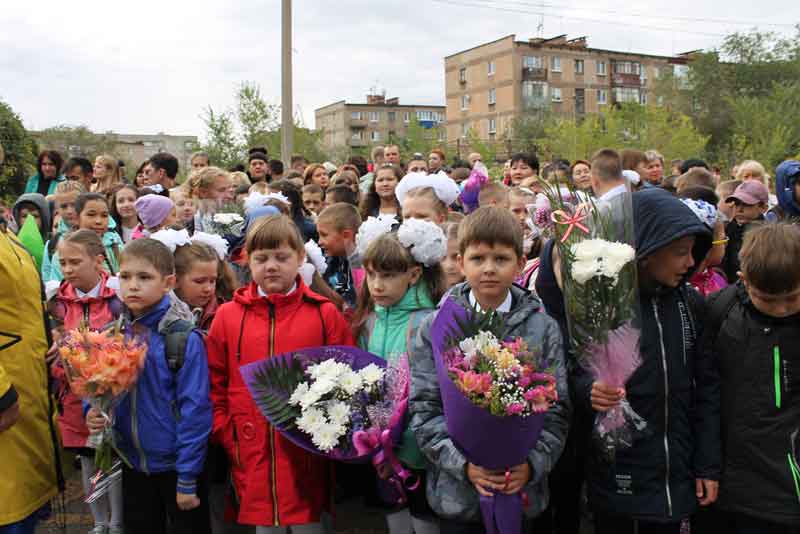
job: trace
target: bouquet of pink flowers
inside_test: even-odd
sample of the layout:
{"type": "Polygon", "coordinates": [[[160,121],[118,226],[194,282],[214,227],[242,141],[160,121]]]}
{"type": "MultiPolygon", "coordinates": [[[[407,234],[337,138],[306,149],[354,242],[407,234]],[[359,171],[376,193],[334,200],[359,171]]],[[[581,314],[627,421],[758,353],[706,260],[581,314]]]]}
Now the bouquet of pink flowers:
{"type": "Polygon", "coordinates": [[[530,350],[524,340],[519,337],[510,341],[501,341],[491,332],[481,331],[476,335],[464,340],[444,354],[449,376],[458,389],[475,405],[484,408],[496,416],[518,415],[524,417],[532,414],[546,412],[553,403],[557,401],[556,381],[552,374],[537,370],[535,354],[530,350]]]}

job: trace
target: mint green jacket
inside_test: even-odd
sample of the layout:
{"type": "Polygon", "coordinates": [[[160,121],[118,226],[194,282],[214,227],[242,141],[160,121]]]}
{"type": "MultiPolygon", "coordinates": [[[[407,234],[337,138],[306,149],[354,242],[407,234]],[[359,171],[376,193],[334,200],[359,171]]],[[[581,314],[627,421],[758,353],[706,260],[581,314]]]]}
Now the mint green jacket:
{"type": "MultiPolygon", "coordinates": [[[[394,361],[407,351],[423,319],[434,310],[436,306],[431,297],[424,282],[420,281],[410,288],[399,302],[390,307],[375,306],[375,310],[369,316],[359,340],[359,347],[390,361],[394,361]]],[[[397,451],[398,458],[409,467],[416,469],[425,469],[425,461],[417,445],[416,440],[410,429],[406,428],[397,451]]]]}

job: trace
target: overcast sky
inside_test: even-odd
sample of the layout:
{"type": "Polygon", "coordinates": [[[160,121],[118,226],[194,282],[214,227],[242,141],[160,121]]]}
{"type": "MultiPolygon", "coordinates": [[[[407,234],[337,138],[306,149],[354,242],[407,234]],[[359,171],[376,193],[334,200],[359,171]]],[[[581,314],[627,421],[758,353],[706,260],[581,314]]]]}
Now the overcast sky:
{"type": "MultiPolygon", "coordinates": [[[[38,129],[59,124],[85,124],[96,131],[203,135],[200,113],[208,104],[218,110],[232,106],[236,86],[243,80],[257,81],[269,102],[280,102],[280,0],[134,0],[120,1],[3,0],[0,9],[0,98],[18,111],[27,128],[38,129]]],[[[521,40],[540,35],[546,37],[567,33],[570,37],[587,36],[592,47],[668,55],[718,45],[723,34],[757,25],[766,30],[790,32],[786,24],[800,22],[800,4],[795,0],[708,0],[641,0],[635,3],[600,0],[437,0],[294,0],[294,107],[311,127],[315,108],[337,101],[362,102],[373,85],[400,99],[401,104],[444,104],[444,56],[514,33],[521,40]]]]}

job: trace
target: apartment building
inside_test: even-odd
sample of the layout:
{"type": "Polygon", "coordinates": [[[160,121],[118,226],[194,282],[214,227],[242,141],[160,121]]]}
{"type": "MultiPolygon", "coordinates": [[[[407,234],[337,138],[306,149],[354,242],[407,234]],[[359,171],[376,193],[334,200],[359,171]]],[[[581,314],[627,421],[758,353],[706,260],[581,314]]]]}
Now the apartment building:
{"type": "Polygon", "coordinates": [[[409,124],[415,119],[424,128],[431,130],[431,135],[444,137],[444,129],[439,129],[445,118],[445,106],[401,105],[398,98],[387,98],[380,94],[367,95],[367,102],[363,104],[348,103],[341,101],[333,103],[315,110],[315,128],[323,132],[323,147],[327,149],[342,147],[364,147],[388,142],[390,137],[405,137],[409,124]]]}
{"type": "Polygon", "coordinates": [[[447,139],[465,138],[471,129],[482,139],[501,139],[509,133],[514,120],[527,109],[546,108],[567,115],[581,116],[587,113],[596,113],[616,103],[635,102],[646,104],[654,99],[654,82],[665,69],[672,69],[679,76],[685,76],[688,54],[672,57],[641,54],[589,48],[585,37],[570,39],[563,35],[548,39],[536,38],[518,42],[514,34],[500,39],[445,57],[446,121],[447,139]]]}

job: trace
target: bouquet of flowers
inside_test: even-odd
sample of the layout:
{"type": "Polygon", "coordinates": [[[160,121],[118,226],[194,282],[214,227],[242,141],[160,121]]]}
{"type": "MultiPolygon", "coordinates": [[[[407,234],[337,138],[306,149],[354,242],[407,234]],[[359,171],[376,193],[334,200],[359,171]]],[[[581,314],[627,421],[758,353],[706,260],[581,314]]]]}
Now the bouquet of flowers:
{"type": "Polygon", "coordinates": [[[199,209],[195,216],[195,231],[199,231],[222,236],[240,236],[243,230],[245,221],[244,216],[244,209],[238,204],[216,204],[209,206],[205,206],[205,209],[199,209]]]}
{"type": "MultiPolygon", "coordinates": [[[[505,470],[508,477],[509,469],[526,461],[531,450],[535,448],[543,427],[546,411],[557,401],[556,380],[552,373],[542,367],[540,353],[530,348],[519,338],[507,339],[501,318],[494,312],[486,314],[473,310],[467,310],[451,299],[447,299],[440,308],[431,330],[432,342],[447,428],[452,441],[471,463],[493,470],[505,470]]],[[[490,498],[480,496],[480,506],[487,532],[519,532],[521,528],[522,496],[499,493],[490,498]]]]}
{"type": "Polygon", "coordinates": [[[112,328],[102,332],[93,331],[84,326],[66,333],[59,343],[58,353],[61,359],[70,387],[75,394],[89,402],[93,408],[97,408],[108,423],[104,430],[89,437],[88,446],[95,448],[95,463],[101,472],[108,473],[112,470],[113,450],[124,460],[124,456],[119,453],[114,444],[112,427],[113,407],[134,385],[145,363],[147,350],[147,345],[138,338],[126,335],[121,327],[121,322],[117,321],[112,328]]]}
{"type": "Polygon", "coordinates": [[[276,356],[241,367],[241,373],[257,405],[269,422],[289,440],[310,452],[343,461],[364,461],[371,458],[377,469],[386,464],[392,473],[391,479],[402,499],[403,488],[414,489],[418,483],[394,455],[394,447],[399,443],[404,427],[408,401],[409,374],[407,360],[401,359],[397,365],[388,365],[382,358],[353,347],[330,346],[306,349],[276,356]]]}
{"type": "Polygon", "coordinates": [[[459,196],[466,213],[470,213],[479,207],[479,194],[484,185],[489,182],[488,172],[484,166],[476,163],[476,164],[466,181],[463,189],[459,196]]]}
{"type": "MultiPolygon", "coordinates": [[[[572,351],[584,368],[591,372],[595,380],[611,387],[622,388],[641,363],[639,352],[640,329],[636,324],[638,313],[638,289],[630,195],[622,194],[609,201],[595,203],[590,200],[578,205],[564,203],[562,194],[554,194],[551,190],[548,194],[551,203],[561,208],[552,213],[555,237],[561,259],[563,290],[572,351]]],[[[635,438],[645,431],[646,423],[631,407],[624,398],[617,407],[597,415],[593,435],[602,455],[609,461],[613,461],[618,448],[631,446],[635,438]]]]}

